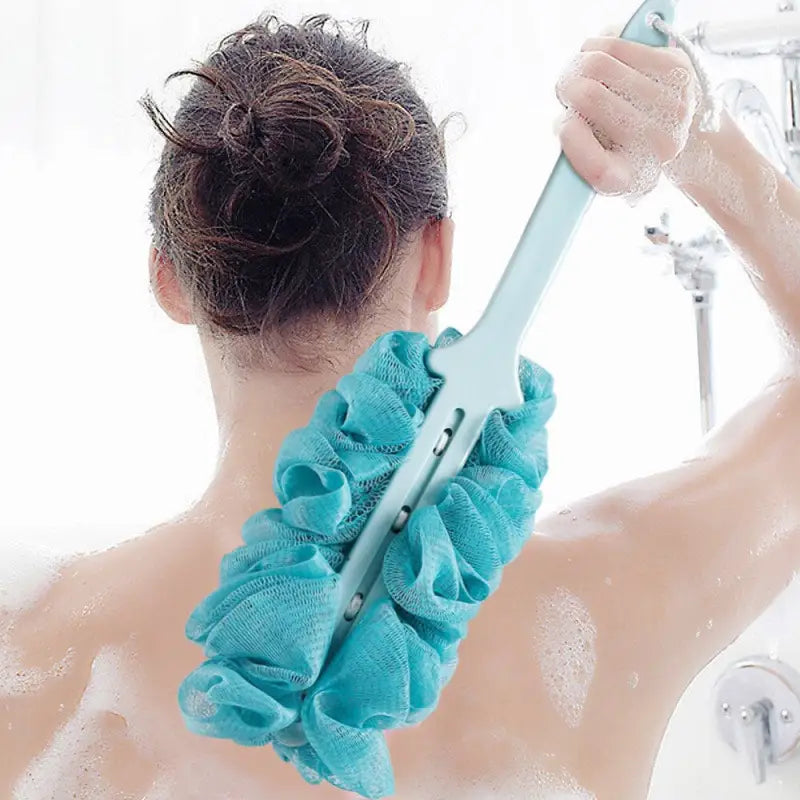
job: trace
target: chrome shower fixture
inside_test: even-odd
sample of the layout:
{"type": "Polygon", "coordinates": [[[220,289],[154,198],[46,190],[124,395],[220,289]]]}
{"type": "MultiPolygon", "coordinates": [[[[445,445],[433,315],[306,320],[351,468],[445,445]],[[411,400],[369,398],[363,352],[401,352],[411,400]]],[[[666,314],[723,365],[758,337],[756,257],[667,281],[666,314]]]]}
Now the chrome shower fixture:
{"type": "Polygon", "coordinates": [[[658,226],[647,226],[644,232],[654,252],[665,252],[671,260],[673,272],[684,288],[690,293],[695,316],[701,420],[702,432],[707,433],[715,425],[715,408],[713,386],[712,353],[710,316],[713,292],[716,287],[715,261],[730,252],[728,245],[716,230],[709,229],[694,239],[680,241],[671,237],[669,212],[664,211],[658,226]]]}
{"type": "Polygon", "coordinates": [[[724,101],[732,116],[743,121],[742,115],[755,115],[759,118],[776,151],[776,160],[782,164],[788,177],[800,186],[800,11],[795,0],[783,0],[772,15],[736,21],[706,20],[684,34],[697,46],[712,55],[741,59],[768,56],[780,58],[782,70],[781,110],[783,130],[781,135],[764,98],[756,87],[744,81],[729,81],[721,87],[724,101]]]}

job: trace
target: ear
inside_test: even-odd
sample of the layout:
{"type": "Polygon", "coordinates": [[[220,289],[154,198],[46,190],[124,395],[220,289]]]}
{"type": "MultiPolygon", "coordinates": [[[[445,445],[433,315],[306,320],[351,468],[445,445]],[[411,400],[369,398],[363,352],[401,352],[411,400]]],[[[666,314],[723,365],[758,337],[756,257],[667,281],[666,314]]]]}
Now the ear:
{"type": "Polygon", "coordinates": [[[181,324],[190,324],[194,322],[191,311],[191,307],[179,282],[172,262],[152,244],[149,253],[149,276],[151,288],[160,306],[171,319],[181,324]]]}
{"type": "Polygon", "coordinates": [[[448,300],[450,291],[452,264],[452,255],[454,232],[454,222],[449,216],[429,223],[424,230],[422,244],[422,256],[416,289],[417,298],[426,312],[431,313],[442,307],[448,300]]]}

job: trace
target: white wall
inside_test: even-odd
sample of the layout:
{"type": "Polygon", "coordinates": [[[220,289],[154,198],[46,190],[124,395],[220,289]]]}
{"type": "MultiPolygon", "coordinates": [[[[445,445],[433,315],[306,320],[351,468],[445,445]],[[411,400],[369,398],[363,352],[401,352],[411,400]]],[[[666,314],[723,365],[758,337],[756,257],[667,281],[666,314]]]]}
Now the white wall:
{"type": "MultiPolygon", "coordinates": [[[[145,202],[159,142],[135,101],[147,88],[163,99],[162,79],[265,9],[257,0],[141,0],[137,4],[98,0],[19,0],[5,8],[0,42],[5,64],[0,79],[0,131],[0,207],[4,252],[0,345],[5,379],[0,404],[3,448],[0,457],[0,539],[22,537],[68,549],[100,546],[136,533],[182,510],[203,489],[216,457],[214,421],[199,349],[192,330],[173,325],[159,312],[147,289],[145,202]]],[[[465,330],[473,323],[500,274],[559,150],[551,125],[560,108],[553,94],[554,80],[584,38],[630,15],[631,2],[446,1],[306,0],[274,3],[269,8],[294,21],[302,14],[326,10],[342,18],[371,17],[371,40],[410,65],[438,120],[452,110],[465,113],[469,128],[450,148],[452,196],[457,230],[455,284],[443,321],[465,330]]],[[[667,203],[690,234],[705,223],[666,186],[631,210],[622,200],[597,199],[527,343],[526,352],[553,372],[561,404],[552,425],[552,470],[546,484],[547,508],[621,480],[677,462],[698,442],[698,416],[693,322],[688,298],[662,262],[643,256],[643,225],[655,222],[667,203]]],[[[736,264],[728,262],[722,271],[714,319],[719,410],[723,418],[757,390],[777,364],[777,349],[768,317],[736,264]]],[[[652,796],[755,798],[728,752],[716,750],[705,697],[708,674],[698,681],[675,716],[680,733],[668,739],[652,796]]],[[[707,15],[747,13],[744,0],[705,0],[682,7],[684,25],[707,15]]],[[[750,63],[716,71],[740,74],[760,83],[777,103],[777,69],[772,65],[750,63]]],[[[778,637],[799,667],[797,644],[784,625],[778,637]]],[[[756,627],[744,649],[764,651],[768,640],[756,627]]],[[[786,797],[776,785],[757,796],[786,797]]]]}

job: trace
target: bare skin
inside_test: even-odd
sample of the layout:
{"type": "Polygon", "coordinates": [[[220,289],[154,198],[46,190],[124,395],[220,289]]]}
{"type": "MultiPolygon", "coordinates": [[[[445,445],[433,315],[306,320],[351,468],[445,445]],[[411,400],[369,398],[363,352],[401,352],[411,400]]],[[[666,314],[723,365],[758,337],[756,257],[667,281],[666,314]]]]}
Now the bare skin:
{"type": "MultiPolygon", "coordinates": [[[[460,664],[434,715],[418,727],[389,734],[398,798],[433,800],[470,797],[549,798],[542,774],[570,773],[572,790],[604,800],[644,800],[658,745],[677,700],[698,671],[768,605],[800,565],[800,378],[793,355],[782,374],[706,442],[703,452],[670,471],[638,480],[586,499],[544,521],[472,624],[461,650],[460,664]],[[536,622],[539,603],[565,588],[587,609],[596,630],[596,666],[577,725],[564,718],[548,689],[537,649],[536,622]]],[[[346,350],[332,351],[330,369],[302,377],[275,369],[242,375],[230,371],[213,341],[201,333],[220,426],[218,473],[199,502],[180,517],[113,549],[73,561],[34,606],[4,620],[21,655],[19,669],[46,669],[70,652],[66,666],[31,691],[0,697],[0,796],[14,798],[204,798],[336,798],[343,793],[328,786],[310,787],[268,749],[247,749],[186,733],[175,699],[177,685],[202,657],[182,631],[190,611],[215,585],[220,557],[240,543],[239,530],[247,516],[276,502],[269,488],[276,451],[285,434],[306,421],[320,392],[331,386],[380,330],[363,329],[346,350]],[[54,757],[58,788],[19,789],[42,773],[35,760],[70,717],[86,723],[74,729],[96,755],[88,768],[86,758],[54,757]],[[122,696],[85,708],[93,661],[97,681],[109,650],[120,653],[122,696]],[[165,794],[146,794],[160,780],[165,794]],[[103,749],[93,745],[93,732],[100,732],[103,749]]],[[[761,221],[777,212],[757,189],[767,165],[727,117],[719,134],[691,133],[740,176],[754,212],[745,219],[730,215],[716,190],[690,183],[675,161],[670,177],[713,216],[759,276],[755,282],[794,347],[800,339],[800,281],[788,280],[761,221]]],[[[394,302],[375,325],[429,330],[433,312],[447,298],[453,226],[446,220],[423,230],[399,273],[394,302]]],[[[620,156],[588,142],[586,122],[572,116],[562,130],[562,145],[581,175],[612,193],[625,173],[602,159],[620,156]]],[[[178,322],[192,323],[192,309],[166,263],[153,251],[150,274],[159,303],[178,322]]],[[[645,53],[602,39],[588,47],[634,69],[645,53]]],[[[800,223],[800,191],[778,178],[780,204],[787,224],[800,223]]]]}

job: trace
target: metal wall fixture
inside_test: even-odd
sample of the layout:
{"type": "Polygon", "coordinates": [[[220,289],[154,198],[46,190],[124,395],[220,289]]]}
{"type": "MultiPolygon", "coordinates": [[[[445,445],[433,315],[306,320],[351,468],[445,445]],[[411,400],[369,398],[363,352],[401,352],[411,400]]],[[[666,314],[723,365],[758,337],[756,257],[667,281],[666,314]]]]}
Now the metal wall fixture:
{"type": "Polygon", "coordinates": [[[784,762],[800,751],[800,673],[781,661],[763,656],[753,656],[737,662],[723,673],[715,687],[715,713],[719,731],[723,739],[746,760],[749,769],[757,785],[765,782],[769,765],[784,762]]]}
{"type": "Polygon", "coordinates": [[[709,229],[695,238],[681,241],[673,238],[670,232],[670,212],[664,211],[658,226],[647,226],[644,232],[651,245],[651,251],[667,253],[672,263],[673,272],[683,287],[690,293],[695,317],[702,433],[707,433],[715,425],[715,409],[712,366],[712,352],[710,316],[713,293],[716,287],[716,261],[729,253],[730,249],[721,235],[714,229],[709,229]]]}
{"type": "Polygon", "coordinates": [[[748,127],[758,126],[757,136],[768,144],[769,156],[783,167],[784,174],[800,186],[800,11],[796,0],[782,0],[773,15],[747,20],[729,21],[710,20],[701,22],[685,34],[693,43],[710,54],[735,59],[747,59],[766,56],[779,57],[782,69],[781,113],[783,132],[761,91],[751,83],[740,79],[728,80],[719,87],[723,103],[734,118],[748,127]]]}

